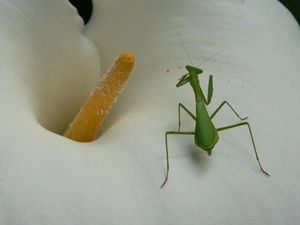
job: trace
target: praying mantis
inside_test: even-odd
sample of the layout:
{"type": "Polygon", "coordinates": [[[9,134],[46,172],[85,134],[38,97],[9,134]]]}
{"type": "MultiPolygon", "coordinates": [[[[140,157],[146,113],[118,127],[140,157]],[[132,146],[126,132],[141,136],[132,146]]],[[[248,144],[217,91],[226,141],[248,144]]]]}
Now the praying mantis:
{"type": "MultiPolygon", "coordinates": [[[[168,135],[194,135],[195,144],[203,150],[206,151],[209,156],[211,156],[213,148],[219,139],[218,132],[242,126],[247,126],[251,137],[253,147],[256,157],[256,159],[261,170],[265,175],[270,176],[262,167],[259,159],[255,144],[254,139],[250,125],[248,122],[242,122],[235,124],[218,128],[215,127],[212,120],[219,111],[226,103],[229,107],[240,120],[245,120],[249,117],[241,118],[239,115],[227,101],[223,101],[217,109],[209,116],[207,111],[206,106],[210,104],[212,98],[213,90],[213,77],[211,74],[209,77],[208,90],[207,99],[206,99],[202,90],[199,82],[198,75],[204,72],[200,68],[188,65],[186,67],[188,73],[182,76],[179,80],[175,87],[180,87],[188,83],[189,83],[193,89],[195,97],[196,107],[196,114],[191,113],[182,103],[178,103],[178,120],[179,124],[178,131],[167,131],[165,134],[166,158],[167,158],[167,172],[166,177],[161,187],[162,188],[166,183],[168,179],[169,171],[169,165],[168,142],[168,135]],[[196,123],[195,127],[195,131],[191,132],[181,132],[180,129],[181,126],[180,109],[183,109],[196,123]]],[[[179,35],[178,35],[189,58],[190,58],[186,49],[182,40],[179,35]]]]}

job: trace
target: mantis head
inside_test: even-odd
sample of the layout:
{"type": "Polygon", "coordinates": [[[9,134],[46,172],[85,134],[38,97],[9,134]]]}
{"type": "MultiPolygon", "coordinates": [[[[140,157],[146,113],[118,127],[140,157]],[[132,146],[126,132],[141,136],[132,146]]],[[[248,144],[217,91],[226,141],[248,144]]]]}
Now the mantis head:
{"type": "Polygon", "coordinates": [[[191,75],[189,74],[196,75],[197,75],[203,72],[203,70],[199,69],[199,68],[187,65],[186,68],[186,69],[190,72],[184,75],[180,78],[178,84],[177,82],[176,87],[179,87],[189,82],[190,82],[190,77],[191,75]]]}

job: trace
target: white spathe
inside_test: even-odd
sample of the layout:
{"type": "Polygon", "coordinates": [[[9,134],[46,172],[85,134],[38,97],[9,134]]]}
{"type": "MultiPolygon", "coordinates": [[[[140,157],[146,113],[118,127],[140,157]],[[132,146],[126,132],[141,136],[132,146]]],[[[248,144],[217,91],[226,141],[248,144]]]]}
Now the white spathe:
{"type": "Polygon", "coordinates": [[[1,53],[0,57],[1,79],[1,87],[3,102],[2,107],[9,115],[13,109],[18,107],[17,111],[22,110],[29,110],[38,122],[46,128],[61,134],[66,128],[69,119],[76,114],[76,112],[89,95],[99,78],[99,62],[98,53],[93,44],[86,38],[80,34],[80,30],[83,25],[81,18],[76,15],[76,9],[72,7],[68,1],[58,2],[41,2],[37,0],[26,0],[21,3],[18,1],[2,1],[0,10],[1,30],[1,53]],[[7,99],[9,94],[10,100],[7,99]]]}
{"type": "MultiPolygon", "coordinates": [[[[0,148],[0,224],[205,224],[296,224],[299,219],[300,156],[297,138],[299,119],[299,79],[300,36],[299,27],[290,14],[279,2],[270,0],[262,1],[207,0],[203,1],[136,1],[94,1],[94,14],[89,25],[82,32],[94,42],[98,49],[80,33],[83,24],[75,10],[67,1],[9,0],[0,2],[0,127],[1,131],[0,148]],[[221,53],[200,67],[205,71],[200,77],[202,88],[206,90],[209,73],[214,75],[214,95],[208,111],[212,111],[224,100],[228,100],[241,115],[249,117],[262,165],[271,175],[270,179],[260,172],[256,161],[247,129],[241,128],[220,132],[220,140],[213,150],[211,157],[195,146],[191,136],[169,136],[170,172],[169,180],[163,189],[159,188],[166,175],[164,135],[165,131],[178,129],[177,104],[181,101],[194,113],[194,95],[189,85],[176,89],[175,84],[185,71],[184,66],[190,62],[178,37],[177,32],[182,38],[193,62],[196,66],[217,52],[221,53]],[[136,68],[100,130],[101,137],[92,143],[77,143],[49,131],[61,133],[89,94],[95,84],[117,56],[124,51],[132,51],[137,57],[136,68]]],[[[224,107],[214,120],[217,127],[239,122],[231,111],[224,107]]],[[[182,130],[190,131],[194,130],[194,121],[182,112],[182,130]]]]}

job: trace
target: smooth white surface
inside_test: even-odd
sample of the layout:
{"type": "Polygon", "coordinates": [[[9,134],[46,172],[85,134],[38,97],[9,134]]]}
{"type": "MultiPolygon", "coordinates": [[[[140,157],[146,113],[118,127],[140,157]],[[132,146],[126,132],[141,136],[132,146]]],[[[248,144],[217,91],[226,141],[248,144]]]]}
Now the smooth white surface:
{"type": "MultiPolygon", "coordinates": [[[[298,208],[300,201],[300,161],[298,142],[299,108],[299,72],[300,42],[299,27],[288,11],[275,1],[235,1],[231,0],[199,1],[125,1],[94,1],[94,13],[91,22],[84,30],[84,34],[96,44],[100,55],[101,75],[105,72],[114,59],[123,51],[131,51],[137,56],[137,65],[122,94],[106,119],[100,131],[101,137],[93,142],[85,144],[74,142],[46,130],[37,122],[40,120],[57,132],[68,123],[67,119],[76,109],[99,77],[97,52],[91,43],[80,34],[81,23],[74,10],[67,2],[30,0],[23,4],[18,1],[2,1],[0,6],[0,27],[6,31],[1,33],[0,46],[1,103],[0,108],[1,139],[0,156],[0,224],[231,224],[297,224],[299,220],[298,208]],[[164,137],[165,130],[177,130],[177,104],[181,102],[194,112],[194,98],[191,88],[187,85],[178,89],[174,86],[178,78],[185,72],[184,66],[190,63],[176,33],[180,34],[194,63],[198,64],[219,51],[224,51],[203,65],[204,74],[200,76],[202,87],[206,90],[209,73],[214,75],[214,95],[209,108],[210,113],[224,100],[228,100],[242,116],[249,116],[262,165],[272,175],[269,179],[260,172],[255,159],[247,129],[242,128],[220,133],[220,140],[214,149],[211,157],[194,145],[192,136],[170,136],[170,172],[169,181],[163,189],[159,188],[166,175],[164,137]],[[57,121],[60,112],[66,115],[57,121]],[[41,95],[43,89],[50,90],[41,95]]],[[[238,122],[234,115],[226,107],[214,120],[217,127],[238,122]]],[[[182,113],[182,130],[190,131],[194,130],[194,122],[186,115],[182,113]]]]}

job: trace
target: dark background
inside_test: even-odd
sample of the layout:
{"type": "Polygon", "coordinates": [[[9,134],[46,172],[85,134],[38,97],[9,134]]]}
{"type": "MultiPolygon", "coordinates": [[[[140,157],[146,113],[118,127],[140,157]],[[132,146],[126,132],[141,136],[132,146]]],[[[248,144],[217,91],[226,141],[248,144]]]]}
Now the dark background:
{"type": "MultiPolygon", "coordinates": [[[[90,19],[92,14],[93,8],[92,0],[69,0],[77,9],[79,14],[83,19],[85,22],[86,25],[90,19]]],[[[300,0],[278,0],[287,8],[288,8],[298,22],[299,25],[300,23],[300,0]]],[[[280,17],[280,15],[277,16],[280,17]]],[[[277,0],[273,0],[275,1],[277,0]]]]}
{"type": "Polygon", "coordinates": [[[300,26],[300,1],[298,0],[279,0],[294,16],[300,26]]]}

